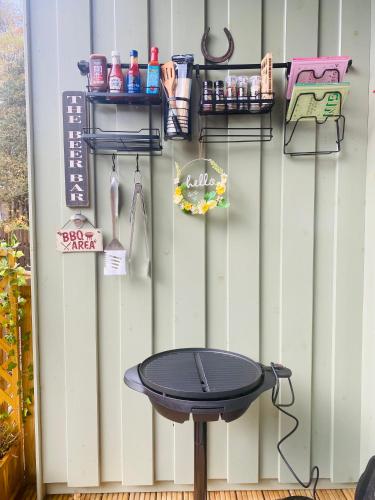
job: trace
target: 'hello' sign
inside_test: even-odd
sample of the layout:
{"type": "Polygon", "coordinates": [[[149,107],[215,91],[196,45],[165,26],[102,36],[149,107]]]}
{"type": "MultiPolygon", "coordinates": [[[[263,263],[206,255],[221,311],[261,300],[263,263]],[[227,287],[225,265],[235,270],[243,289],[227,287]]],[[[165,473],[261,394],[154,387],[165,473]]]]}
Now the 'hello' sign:
{"type": "Polygon", "coordinates": [[[84,92],[76,91],[64,91],[62,97],[64,144],[65,189],[66,195],[66,205],[69,207],[89,207],[89,188],[87,158],[87,147],[85,143],[82,139],[82,129],[87,126],[86,105],[85,96],[84,92]]]}

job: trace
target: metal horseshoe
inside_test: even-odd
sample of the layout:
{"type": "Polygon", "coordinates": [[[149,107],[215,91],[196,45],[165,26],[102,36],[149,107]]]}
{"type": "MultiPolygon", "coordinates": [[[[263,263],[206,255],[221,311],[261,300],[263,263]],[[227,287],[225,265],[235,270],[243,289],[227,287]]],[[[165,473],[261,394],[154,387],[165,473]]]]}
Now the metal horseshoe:
{"type": "Polygon", "coordinates": [[[221,63],[225,61],[230,59],[233,54],[234,50],[234,43],[233,38],[230,32],[227,28],[224,28],[224,31],[229,43],[229,46],[227,51],[224,55],[220,57],[216,57],[212,56],[208,53],[207,44],[207,40],[210,29],[209,26],[204,33],[202,37],[201,44],[201,49],[203,56],[204,54],[205,59],[213,63],[221,63]]]}

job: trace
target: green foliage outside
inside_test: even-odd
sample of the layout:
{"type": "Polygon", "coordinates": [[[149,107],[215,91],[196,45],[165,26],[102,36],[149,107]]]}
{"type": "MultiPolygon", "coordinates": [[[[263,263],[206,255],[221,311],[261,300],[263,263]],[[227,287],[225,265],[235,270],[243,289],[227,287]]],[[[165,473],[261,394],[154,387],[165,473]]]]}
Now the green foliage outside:
{"type": "Polygon", "coordinates": [[[10,202],[15,199],[27,199],[27,162],[26,129],[25,88],[24,61],[23,30],[22,12],[17,5],[9,0],[0,0],[0,202],[10,202]]]}

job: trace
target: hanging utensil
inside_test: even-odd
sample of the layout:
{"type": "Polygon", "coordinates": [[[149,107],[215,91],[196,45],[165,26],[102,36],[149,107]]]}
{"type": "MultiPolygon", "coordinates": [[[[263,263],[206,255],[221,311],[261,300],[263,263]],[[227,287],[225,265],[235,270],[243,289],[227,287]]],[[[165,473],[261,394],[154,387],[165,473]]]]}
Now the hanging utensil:
{"type": "Polygon", "coordinates": [[[174,62],[169,61],[161,65],[161,78],[164,90],[165,91],[169,107],[171,113],[171,117],[176,133],[181,134],[181,128],[178,119],[176,107],[175,90],[177,83],[175,71],[175,67],[174,62]]]}
{"type": "Polygon", "coordinates": [[[150,249],[148,237],[147,226],[147,215],[144,195],[143,188],[141,181],[141,174],[139,169],[138,160],[138,156],[137,154],[136,165],[136,169],[134,177],[134,187],[132,203],[130,213],[130,226],[131,224],[130,237],[129,249],[128,258],[129,268],[130,270],[132,256],[134,235],[134,231],[136,216],[137,202],[139,198],[141,202],[142,215],[143,213],[144,233],[145,245],[147,264],[147,276],[151,278],[151,268],[150,249]]]}
{"type": "Polygon", "coordinates": [[[119,179],[116,170],[115,159],[115,155],[112,155],[112,170],[110,180],[110,195],[111,205],[112,227],[112,239],[108,245],[104,248],[104,275],[126,275],[126,251],[120,242],[117,237],[117,232],[119,208],[119,179]]]}

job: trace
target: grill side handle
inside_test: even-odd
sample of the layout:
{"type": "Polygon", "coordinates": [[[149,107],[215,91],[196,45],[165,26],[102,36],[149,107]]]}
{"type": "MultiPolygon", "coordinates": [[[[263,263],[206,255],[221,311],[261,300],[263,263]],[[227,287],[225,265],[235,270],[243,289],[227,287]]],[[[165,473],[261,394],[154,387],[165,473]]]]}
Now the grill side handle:
{"type": "Polygon", "coordinates": [[[124,381],[126,385],[130,388],[139,392],[144,393],[146,392],[145,387],[140,378],[138,368],[139,365],[136,365],[126,370],[124,377],[124,381]]]}
{"type": "MultiPolygon", "coordinates": [[[[273,367],[277,374],[278,378],[290,378],[292,375],[292,371],[288,368],[280,364],[274,362],[273,367]]],[[[268,366],[262,365],[263,370],[267,373],[267,372],[271,372],[273,376],[274,379],[273,371],[271,366],[268,366]]]]}

